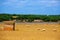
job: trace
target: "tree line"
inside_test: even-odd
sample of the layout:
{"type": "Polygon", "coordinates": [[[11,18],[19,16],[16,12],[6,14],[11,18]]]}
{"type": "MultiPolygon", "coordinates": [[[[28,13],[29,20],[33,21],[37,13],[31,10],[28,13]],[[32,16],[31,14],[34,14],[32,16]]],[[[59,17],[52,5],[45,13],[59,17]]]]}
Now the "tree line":
{"type": "Polygon", "coordinates": [[[16,19],[18,21],[18,20],[21,20],[21,23],[24,20],[28,22],[31,22],[35,20],[43,20],[44,22],[57,22],[60,21],[60,15],[48,15],[48,16],[47,15],[19,15],[19,14],[0,14],[0,22],[2,22],[2,21],[9,21],[9,20],[13,20],[16,19]],[[17,16],[17,18],[13,18],[13,16],[17,16]],[[28,21],[27,21],[28,20],[28,21]]]}

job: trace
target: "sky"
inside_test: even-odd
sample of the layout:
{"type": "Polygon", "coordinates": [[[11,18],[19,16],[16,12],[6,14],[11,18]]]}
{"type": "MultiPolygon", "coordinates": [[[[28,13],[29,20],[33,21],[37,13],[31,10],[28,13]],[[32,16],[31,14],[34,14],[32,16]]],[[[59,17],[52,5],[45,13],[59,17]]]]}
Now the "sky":
{"type": "Polygon", "coordinates": [[[17,14],[37,14],[40,15],[38,14],[47,15],[60,15],[60,0],[0,0],[0,13],[4,13],[17,14]]]}

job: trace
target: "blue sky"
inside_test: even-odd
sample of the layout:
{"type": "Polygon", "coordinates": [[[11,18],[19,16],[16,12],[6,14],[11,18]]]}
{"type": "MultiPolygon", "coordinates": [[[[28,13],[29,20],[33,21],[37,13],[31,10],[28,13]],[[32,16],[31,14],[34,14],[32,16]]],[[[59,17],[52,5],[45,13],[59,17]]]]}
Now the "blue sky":
{"type": "Polygon", "coordinates": [[[59,15],[60,13],[60,0],[0,0],[0,13],[9,13],[13,14],[11,13],[20,14],[37,14],[50,15],[59,15]]]}

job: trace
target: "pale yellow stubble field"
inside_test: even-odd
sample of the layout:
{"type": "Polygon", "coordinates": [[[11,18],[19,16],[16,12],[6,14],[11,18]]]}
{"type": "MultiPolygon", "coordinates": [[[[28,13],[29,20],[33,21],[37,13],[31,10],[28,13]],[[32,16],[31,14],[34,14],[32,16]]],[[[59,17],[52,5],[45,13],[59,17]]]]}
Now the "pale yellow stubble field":
{"type": "MultiPolygon", "coordinates": [[[[16,29],[15,27],[16,31],[0,31],[0,40],[60,40],[60,25],[56,23],[53,24],[52,22],[52,24],[48,23],[16,23],[16,29]]],[[[1,24],[0,26],[2,26],[1,24]]]]}

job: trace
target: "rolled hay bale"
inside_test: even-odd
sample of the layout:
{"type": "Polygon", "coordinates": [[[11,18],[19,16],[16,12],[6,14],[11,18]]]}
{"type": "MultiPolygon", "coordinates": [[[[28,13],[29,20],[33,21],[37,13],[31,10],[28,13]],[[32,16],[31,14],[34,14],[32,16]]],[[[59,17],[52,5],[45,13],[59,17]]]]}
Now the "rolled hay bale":
{"type": "Polygon", "coordinates": [[[36,29],[39,30],[40,30],[40,28],[36,29]]]}
{"type": "Polygon", "coordinates": [[[13,25],[14,21],[3,21],[3,23],[9,25],[13,25]]]}
{"type": "Polygon", "coordinates": [[[53,31],[57,31],[57,29],[53,29],[53,31]]]}
{"type": "Polygon", "coordinates": [[[42,31],[46,31],[46,29],[42,29],[42,31]]]}

